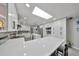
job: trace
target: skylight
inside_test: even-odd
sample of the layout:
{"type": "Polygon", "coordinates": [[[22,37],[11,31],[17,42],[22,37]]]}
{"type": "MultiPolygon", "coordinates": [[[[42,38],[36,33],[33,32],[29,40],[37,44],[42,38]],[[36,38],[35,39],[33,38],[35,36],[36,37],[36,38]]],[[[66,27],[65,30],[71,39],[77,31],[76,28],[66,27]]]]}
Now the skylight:
{"type": "Polygon", "coordinates": [[[43,18],[46,19],[52,18],[52,16],[46,12],[41,9],[37,7],[35,7],[32,13],[32,14],[43,18]]]}

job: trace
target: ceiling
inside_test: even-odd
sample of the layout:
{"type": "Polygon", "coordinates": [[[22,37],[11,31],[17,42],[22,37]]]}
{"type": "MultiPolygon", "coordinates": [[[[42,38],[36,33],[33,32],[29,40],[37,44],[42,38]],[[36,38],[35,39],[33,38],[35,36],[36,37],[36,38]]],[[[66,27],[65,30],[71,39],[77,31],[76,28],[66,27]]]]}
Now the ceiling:
{"type": "Polygon", "coordinates": [[[19,20],[22,22],[25,22],[27,26],[28,23],[29,25],[40,24],[50,21],[53,21],[53,18],[49,19],[44,19],[40,17],[33,15],[32,12],[35,6],[39,7],[40,8],[48,13],[53,16],[53,17],[59,19],[57,18],[62,18],[67,16],[70,17],[68,16],[73,16],[74,17],[79,16],[79,3],[30,3],[29,2],[30,6],[29,8],[25,6],[25,3],[16,3],[16,8],[19,16],[19,20]],[[24,19],[24,17],[27,17],[27,19],[24,19]]]}

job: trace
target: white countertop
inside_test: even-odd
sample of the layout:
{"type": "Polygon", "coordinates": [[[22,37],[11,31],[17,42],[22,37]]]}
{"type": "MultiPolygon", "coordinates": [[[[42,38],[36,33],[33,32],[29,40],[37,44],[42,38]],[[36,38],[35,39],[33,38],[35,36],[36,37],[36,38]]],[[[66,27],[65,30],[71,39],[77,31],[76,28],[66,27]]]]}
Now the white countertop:
{"type": "Polygon", "coordinates": [[[19,30],[0,30],[0,33],[5,33],[17,31],[19,30]]]}
{"type": "Polygon", "coordinates": [[[19,38],[15,39],[10,39],[6,42],[1,45],[0,46],[0,56],[23,56],[24,54],[24,43],[23,45],[24,41],[24,38],[19,38]]]}
{"type": "Polygon", "coordinates": [[[56,50],[65,40],[64,39],[60,39],[55,37],[48,36],[50,37],[47,37],[36,39],[35,40],[27,41],[25,43],[24,38],[11,39],[4,43],[5,44],[0,45],[0,56],[24,56],[22,55],[31,56],[48,56],[56,50]]]}
{"type": "Polygon", "coordinates": [[[0,33],[6,33],[11,32],[22,31],[28,31],[26,30],[0,30],[0,33]]]}
{"type": "Polygon", "coordinates": [[[50,37],[48,37],[37,39],[30,41],[26,42],[26,43],[25,47],[26,45],[25,52],[28,57],[29,56],[47,56],[54,52],[65,40],[64,39],[60,39],[55,37],[48,36],[50,37]]]}

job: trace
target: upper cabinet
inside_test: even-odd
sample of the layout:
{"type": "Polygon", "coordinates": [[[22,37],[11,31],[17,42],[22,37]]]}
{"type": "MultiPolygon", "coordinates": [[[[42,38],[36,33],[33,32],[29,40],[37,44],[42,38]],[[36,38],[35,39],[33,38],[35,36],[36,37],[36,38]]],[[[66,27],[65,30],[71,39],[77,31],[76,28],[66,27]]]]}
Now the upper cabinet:
{"type": "Polygon", "coordinates": [[[13,30],[17,30],[18,21],[18,17],[16,7],[17,6],[13,3],[9,3],[8,6],[8,30],[12,31],[13,30]]]}

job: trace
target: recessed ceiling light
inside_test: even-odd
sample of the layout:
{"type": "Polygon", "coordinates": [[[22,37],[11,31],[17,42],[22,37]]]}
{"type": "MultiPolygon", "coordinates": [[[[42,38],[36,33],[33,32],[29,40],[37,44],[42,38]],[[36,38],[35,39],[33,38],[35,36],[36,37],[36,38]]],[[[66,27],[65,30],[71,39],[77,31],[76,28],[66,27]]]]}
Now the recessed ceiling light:
{"type": "Polygon", "coordinates": [[[0,17],[7,19],[6,18],[6,17],[2,15],[0,15],[0,17]]]}
{"type": "Polygon", "coordinates": [[[56,20],[56,18],[53,18],[53,20],[56,20]]]}
{"type": "Polygon", "coordinates": [[[43,10],[37,7],[35,7],[32,13],[32,14],[43,18],[46,19],[52,18],[54,16],[52,16],[43,10]]]}
{"type": "Polygon", "coordinates": [[[12,16],[12,14],[10,13],[7,15],[12,16]]]}
{"type": "Polygon", "coordinates": [[[10,16],[15,16],[15,14],[9,13],[7,14],[10,16]]]}
{"type": "Polygon", "coordinates": [[[24,4],[28,7],[30,7],[30,5],[28,4],[24,4]]]}
{"type": "Polygon", "coordinates": [[[27,17],[24,17],[24,19],[27,19],[27,17]]]}

